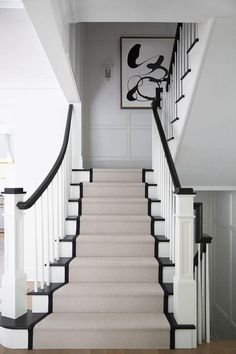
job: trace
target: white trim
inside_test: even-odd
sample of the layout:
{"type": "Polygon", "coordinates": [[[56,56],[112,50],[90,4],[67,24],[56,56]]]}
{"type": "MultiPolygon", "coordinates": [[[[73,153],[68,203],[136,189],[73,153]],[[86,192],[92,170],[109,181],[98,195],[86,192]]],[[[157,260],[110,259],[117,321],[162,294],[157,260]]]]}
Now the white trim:
{"type": "Polygon", "coordinates": [[[24,9],[24,6],[21,0],[0,0],[0,8],[11,9],[24,9]]]}
{"type": "Polygon", "coordinates": [[[59,89],[60,87],[58,83],[54,82],[1,82],[0,85],[0,90],[5,90],[11,89],[9,90],[20,89],[27,89],[25,90],[32,89],[59,89]]]}
{"type": "MultiPolygon", "coordinates": [[[[236,186],[191,186],[191,188],[192,188],[196,191],[234,191],[236,190],[236,186]]],[[[190,188],[190,186],[185,186],[185,188],[190,188]]]]}

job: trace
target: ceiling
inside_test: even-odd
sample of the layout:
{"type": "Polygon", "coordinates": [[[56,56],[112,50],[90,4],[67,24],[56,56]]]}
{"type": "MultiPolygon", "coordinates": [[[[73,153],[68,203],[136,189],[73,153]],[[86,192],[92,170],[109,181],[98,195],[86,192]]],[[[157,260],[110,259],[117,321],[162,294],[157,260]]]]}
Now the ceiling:
{"type": "Polygon", "coordinates": [[[213,17],[218,17],[236,15],[236,0],[176,0],[125,0],[50,0],[53,1],[57,1],[62,9],[68,21],[73,23],[80,22],[204,22],[213,17]]]}
{"type": "MultiPolygon", "coordinates": [[[[67,23],[88,22],[204,22],[213,17],[236,16],[236,0],[177,0],[127,0],[49,0],[53,5],[57,2],[64,18],[67,23]]],[[[0,0],[0,8],[24,8],[21,0],[0,0]]]]}

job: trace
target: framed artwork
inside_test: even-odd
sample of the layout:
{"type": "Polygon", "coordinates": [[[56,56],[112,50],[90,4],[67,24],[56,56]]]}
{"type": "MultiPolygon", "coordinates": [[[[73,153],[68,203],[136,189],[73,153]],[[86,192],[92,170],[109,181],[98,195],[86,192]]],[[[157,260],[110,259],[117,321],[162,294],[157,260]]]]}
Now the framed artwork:
{"type": "Polygon", "coordinates": [[[121,91],[121,108],[126,109],[151,108],[151,101],[156,95],[156,88],[161,87],[162,81],[167,78],[174,42],[174,38],[170,37],[152,38],[154,37],[120,37],[120,61],[121,91]]]}

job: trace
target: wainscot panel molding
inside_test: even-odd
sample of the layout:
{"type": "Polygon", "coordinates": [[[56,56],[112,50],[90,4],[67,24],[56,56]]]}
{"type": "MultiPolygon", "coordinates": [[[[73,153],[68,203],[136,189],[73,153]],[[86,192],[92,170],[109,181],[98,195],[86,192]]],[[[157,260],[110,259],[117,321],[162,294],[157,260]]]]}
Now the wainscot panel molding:
{"type": "Polygon", "coordinates": [[[152,115],[151,110],[135,109],[120,109],[120,36],[173,36],[175,29],[175,24],[133,23],[85,23],[84,28],[84,101],[83,112],[84,116],[83,123],[84,136],[83,151],[84,167],[88,168],[90,167],[145,168],[151,168],[151,149],[152,135],[151,131],[152,121],[152,115]],[[105,77],[105,65],[108,60],[111,64],[111,77],[109,81],[105,77]]]}

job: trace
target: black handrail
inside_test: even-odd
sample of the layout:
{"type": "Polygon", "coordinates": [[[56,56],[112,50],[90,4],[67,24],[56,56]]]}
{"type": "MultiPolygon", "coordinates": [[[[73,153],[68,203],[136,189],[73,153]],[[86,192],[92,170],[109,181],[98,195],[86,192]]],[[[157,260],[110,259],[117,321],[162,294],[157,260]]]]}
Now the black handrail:
{"type": "Polygon", "coordinates": [[[74,105],[70,104],[68,110],[67,119],[64,136],[63,143],[59,154],[56,161],[47,176],[33,194],[24,202],[19,202],[17,203],[17,207],[22,210],[25,210],[31,208],[37,201],[48,187],[58,171],[62,163],[67,149],[69,138],[71,125],[72,115],[73,106],[74,105]]]}
{"type": "Polygon", "coordinates": [[[196,202],[194,203],[195,217],[195,242],[198,243],[204,244],[211,243],[212,237],[208,235],[203,233],[203,203],[201,202],[196,202]]]}
{"type": "Polygon", "coordinates": [[[167,141],[158,112],[158,102],[157,100],[153,100],[152,105],[153,112],[155,120],[159,134],[162,145],[166,159],[169,169],[170,174],[171,176],[175,191],[175,193],[182,194],[193,194],[193,189],[191,188],[182,188],[181,185],[176,168],[168,145],[167,141]]]}

